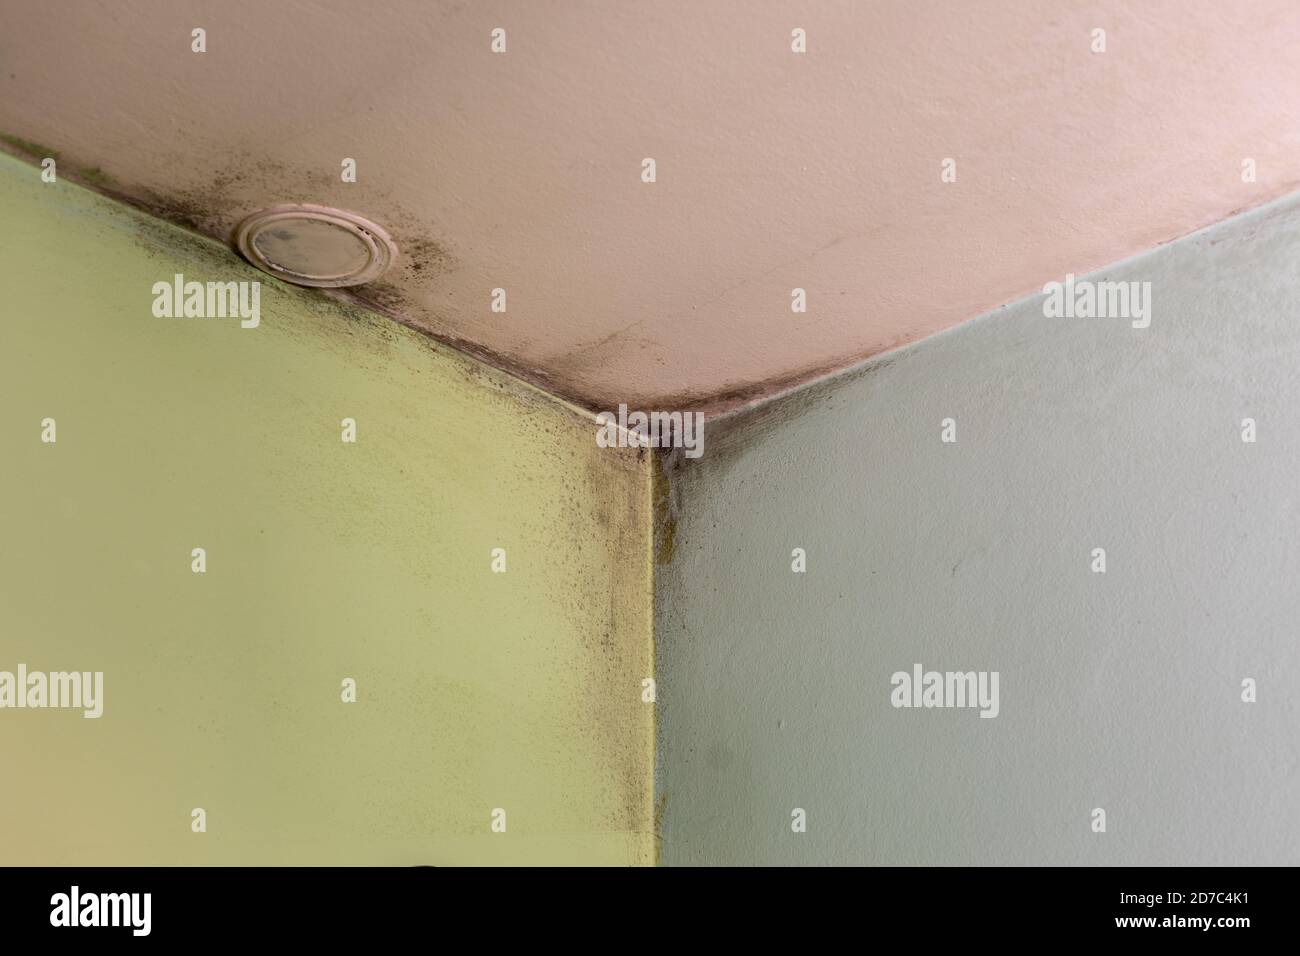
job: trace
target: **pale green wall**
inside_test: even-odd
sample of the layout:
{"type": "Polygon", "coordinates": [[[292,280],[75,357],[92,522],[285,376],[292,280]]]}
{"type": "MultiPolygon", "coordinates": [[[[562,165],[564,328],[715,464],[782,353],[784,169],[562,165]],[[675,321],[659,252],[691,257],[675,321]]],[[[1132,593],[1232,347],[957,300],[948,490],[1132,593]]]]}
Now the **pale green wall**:
{"type": "Polygon", "coordinates": [[[0,259],[5,277],[0,337],[0,474],[4,544],[0,551],[0,669],[105,671],[105,713],[98,721],[60,710],[0,710],[0,864],[36,864],[652,862],[652,713],[639,696],[652,667],[649,471],[632,453],[596,449],[592,425],[570,409],[393,323],[270,281],[221,247],[156,222],[65,182],[43,185],[35,168],[0,155],[0,259]],[[242,330],[234,320],[154,318],[151,286],[179,271],[191,280],[262,280],[262,325],[242,330]],[[340,702],[340,681],[350,675],[359,681],[359,702],[340,702]],[[490,573],[491,548],[507,548],[508,573],[490,573]],[[358,420],[358,444],[340,442],[341,418],[358,420]],[[507,809],[507,834],[488,832],[493,807],[507,809]],[[207,548],[207,574],[191,573],[191,548],[207,548]],[[207,809],[208,833],[191,833],[191,808],[207,809]],[[40,421],[57,419],[57,444],[40,442],[40,421]]]}
{"type": "Polygon", "coordinates": [[[1300,458],[1300,201],[1300,196],[1241,216],[1108,269],[1095,279],[1151,282],[1151,327],[1136,331],[1128,318],[1046,319],[1039,295],[731,419],[711,423],[706,454],[672,474],[673,558],[657,570],[661,828],[665,864],[1106,865],[1294,865],[1300,862],[1300,702],[1300,490],[1295,467],[1300,458]],[[999,714],[988,720],[967,709],[908,709],[891,707],[892,675],[921,662],[928,671],[999,671],[999,714]],[[941,443],[941,422],[955,418],[957,443],[941,443]],[[806,550],[806,573],[791,572],[793,548],[806,550]],[[1240,440],[1245,417],[1258,423],[1256,443],[1240,440]],[[1106,549],[1106,573],[1092,572],[1093,548],[1106,549]],[[1107,833],[1092,832],[1094,808],[1107,811],[1107,833]],[[1257,702],[1241,700],[1244,678],[1257,681],[1257,702]],[[792,831],[792,809],[806,810],[806,832],[792,831]]]}

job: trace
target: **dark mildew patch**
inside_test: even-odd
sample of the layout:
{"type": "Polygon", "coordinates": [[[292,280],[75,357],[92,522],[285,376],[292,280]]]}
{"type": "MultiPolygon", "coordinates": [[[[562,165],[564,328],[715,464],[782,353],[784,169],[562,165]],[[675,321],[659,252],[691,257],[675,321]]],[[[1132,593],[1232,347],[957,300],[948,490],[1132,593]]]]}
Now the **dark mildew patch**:
{"type": "Polygon", "coordinates": [[[347,297],[352,301],[372,308],[387,315],[399,314],[409,307],[409,299],[402,290],[386,281],[375,281],[361,286],[349,287],[347,297]]]}
{"type": "Polygon", "coordinates": [[[857,381],[883,375],[912,356],[909,350],[901,350],[871,360],[861,365],[746,405],[732,408],[722,413],[706,414],[705,430],[707,437],[703,457],[688,460],[678,448],[659,453],[655,491],[656,555],[662,551],[666,556],[665,564],[673,559],[678,503],[683,495],[691,496],[691,483],[706,474],[720,480],[739,463],[748,451],[763,443],[769,435],[782,432],[799,419],[841,401],[846,387],[857,381]]]}
{"type": "Polygon", "coordinates": [[[135,202],[150,214],[228,243],[233,226],[247,214],[272,203],[263,203],[255,197],[271,192],[277,195],[275,203],[311,201],[313,184],[327,182],[326,174],[314,169],[291,170],[282,163],[246,156],[224,166],[204,181],[202,186],[179,188],[164,194],[145,188],[127,191],[139,197],[135,202]],[[283,195],[276,184],[289,181],[300,185],[290,195],[283,195]]]}
{"type": "Polygon", "coordinates": [[[652,470],[652,497],[655,563],[661,565],[671,564],[675,554],[678,509],[674,496],[672,475],[678,463],[677,449],[653,455],[652,470]]]}
{"type": "Polygon", "coordinates": [[[98,166],[85,169],[80,171],[80,178],[87,184],[97,187],[105,187],[110,188],[114,185],[114,181],[98,166]]]}
{"type": "Polygon", "coordinates": [[[0,133],[0,142],[8,146],[13,151],[27,158],[38,159],[51,158],[58,159],[60,155],[58,151],[39,143],[8,133],[0,133]]]}
{"type": "MultiPolygon", "coordinates": [[[[148,215],[157,221],[138,224],[139,241],[153,252],[171,246],[198,255],[212,255],[208,240],[215,240],[238,258],[231,246],[235,226],[251,213],[282,203],[329,204],[365,215],[372,213],[398,246],[398,256],[388,279],[350,288],[312,290],[311,295],[371,311],[421,333],[435,343],[451,347],[548,393],[590,411],[607,406],[564,376],[554,376],[517,356],[485,347],[470,338],[456,334],[428,303],[417,300],[419,291],[435,288],[440,277],[459,268],[459,262],[446,243],[435,238],[437,227],[407,211],[391,199],[383,199],[380,210],[349,202],[347,192],[340,192],[333,168],[293,166],[243,153],[193,184],[164,190],[115,180],[100,167],[80,166],[71,160],[60,160],[59,174],[148,215]]],[[[0,134],[0,146],[28,161],[59,155],[55,150],[12,134],[0,134]]],[[[186,157],[178,154],[159,156],[160,166],[184,164],[186,157]]]]}
{"type": "Polygon", "coordinates": [[[455,260],[444,246],[432,239],[416,236],[408,236],[404,239],[394,239],[398,242],[401,258],[401,268],[404,275],[409,278],[425,279],[432,278],[450,271],[455,267],[455,260]]]}
{"type": "Polygon", "coordinates": [[[201,261],[211,261],[221,253],[222,247],[216,240],[148,216],[134,220],[135,238],[138,244],[148,251],[150,255],[161,260],[167,260],[177,252],[201,261]]]}

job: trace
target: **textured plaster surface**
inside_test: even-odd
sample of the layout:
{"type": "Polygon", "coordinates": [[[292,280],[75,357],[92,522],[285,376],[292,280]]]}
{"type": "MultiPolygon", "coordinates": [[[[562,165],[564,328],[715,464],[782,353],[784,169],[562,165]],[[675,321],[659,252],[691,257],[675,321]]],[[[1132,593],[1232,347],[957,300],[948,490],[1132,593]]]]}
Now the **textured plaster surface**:
{"type": "Polygon", "coordinates": [[[590,408],[727,406],[776,391],[949,327],[1062,276],[1104,266],[1290,190],[1300,183],[1300,6],[1291,0],[1107,0],[1086,4],[904,0],[810,3],[672,0],[611,4],[594,0],[325,2],[123,0],[110,4],[0,0],[0,141],[30,159],[56,153],[69,174],[223,240],[248,212],[280,202],[329,203],[370,215],[393,232],[404,256],[390,277],[358,293],[371,305],[590,408]],[[807,289],[808,313],[791,314],[790,290],[807,289]],[[491,289],[507,289],[507,313],[490,312],[491,289]],[[207,29],[207,53],[190,52],[192,28],[207,29]],[[791,53],[790,31],[807,30],[808,53],[791,53]],[[640,182],[642,158],[657,160],[657,183],[640,182]],[[507,53],[491,53],[490,32],[506,29],[507,53]],[[357,160],[358,182],[341,182],[342,159],[357,160]],[[1107,52],[1090,52],[1094,27],[1107,30],[1107,52]],[[939,181],[944,158],[957,160],[957,182],[939,181]],[[1244,158],[1256,161],[1257,182],[1241,182],[1244,158]]]}
{"type": "Polygon", "coordinates": [[[657,567],[658,786],[665,863],[1054,864],[1297,864],[1300,860],[1299,696],[1300,544],[1300,323],[1300,202],[1288,199],[1120,264],[1093,278],[1151,281],[1154,304],[1150,328],[1136,331],[1127,319],[1045,319],[1038,295],[834,379],[713,424],[707,455],[669,475],[672,561],[657,567]],[[1000,672],[1000,714],[988,720],[967,709],[895,709],[890,676],[920,662],[927,670],[1000,672]],[[791,573],[793,548],[807,550],[807,573],[791,573]],[[1242,681],[1258,681],[1258,703],[1241,702],[1242,681]],[[793,808],[807,811],[807,833],[791,832],[793,808]],[[1106,549],[1107,573],[1092,573],[1093,548],[1106,549]],[[1107,833],[1090,830],[1095,807],[1107,811],[1107,833]],[[945,418],[955,419],[957,443],[940,442],[945,418]],[[1246,417],[1257,421],[1257,442],[1241,441],[1246,417]]]}
{"type": "Polygon", "coordinates": [[[640,701],[641,680],[651,672],[650,468],[632,452],[596,449],[589,420],[533,389],[382,318],[281,285],[226,255],[220,247],[67,184],[42,184],[28,166],[0,156],[0,262],[6,291],[0,326],[0,670],[103,671],[104,712],[97,720],[69,710],[0,710],[0,863],[42,865],[652,863],[652,710],[640,701]],[[261,325],[245,330],[232,320],[152,316],[152,284],[178,273],[197,281],[262,281],[261,325]],[[207,811],[207,833],[191,833],[192,808],[207,811]],[[357,443],[341,442],[342,418],[356,419],[357,443]],[[206,548],[207,572],[191,572],[192,548],[206,548]],[[506,573],[491,573],[492,548],[506,549],[506,573]],[[357,703],[341,702],[343,678],[357,680],[357,703]],[[55,418],[57,442],[41,443],[41,421],[55,418]],[[491,812],[506,810],[507,832],[491,833],[491,812]]]}

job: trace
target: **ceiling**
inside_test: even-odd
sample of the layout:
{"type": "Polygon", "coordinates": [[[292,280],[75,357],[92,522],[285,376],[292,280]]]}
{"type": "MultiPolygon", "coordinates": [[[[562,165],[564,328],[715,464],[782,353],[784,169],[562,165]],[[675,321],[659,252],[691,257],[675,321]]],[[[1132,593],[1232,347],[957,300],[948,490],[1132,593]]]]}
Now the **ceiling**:
{"type": "Polygon", "coordinates": [[[61,167],[172,220],[225,239],[242,216],[278,202],[312,202],[349,208],[386,225],[402,251],[393,273],[356,293],[371,305],[590,408],[724,408],[763,396],[941,330],[1037,289],[1046,281],[1130,255],[1300,186],[1300,5],[1292,0],[1107,0],[1103,2],[827,2],[522,0],[518,2],[224,0],[220,3],[120,0],[110,4],[0,1],[0,133],[12,152],[58,151],[61,167]],[[807,54],[790,52],[792,28],[807,30],[807,54]],[[1090,52],[1092,28],[1107,29],[1107,52],[1090,52]],[[792,288],[807,289],[808,312],[791,312],[792,288]],[[207,30],[207,53],[190,51],[192,28],[207,30]],[[490,32],[505,27],[507,53],[491,52],[490,32]],[[358,182],[341,182],[343,158],[357,160],[358,182]],[[641,182],[642,158],[656,159],[657,182],[641,182]],[[957,182],[940,182],[941,161],[956,159],[957,182]],[[488,308],[496,287],[508,292],[504,315],[488,308]],[[1241,161],[1255,159],[1257,182],[1241,182],[1241,161]]]}

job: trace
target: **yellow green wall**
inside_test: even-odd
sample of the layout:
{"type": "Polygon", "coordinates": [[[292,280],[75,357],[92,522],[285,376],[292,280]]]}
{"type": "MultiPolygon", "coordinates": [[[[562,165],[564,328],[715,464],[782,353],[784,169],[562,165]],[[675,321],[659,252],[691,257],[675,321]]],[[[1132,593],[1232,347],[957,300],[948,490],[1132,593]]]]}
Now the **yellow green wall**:
{"type": "Polygon", "coordinates": [[[73,710],[0,710],[0,864],[304,864],[653,863],[652,812],[653,717],[640,685],[652,672],[650,471],[634,452],[596,448],[592,423],[570,408],[389,321],[272,281],[223,249],[67,183],[42,184],[38,169],[0,155],[0,266],[5,276],[0,333],[0,669],[104,671],[104,716],[90,720],[73,710]],[[229,319],[154,318],[152,286],[180,272],[188,279],[262,282],[261,326],[250,330],[229,319]],[[342,418],[357,419],[357,444],[341,442],[342,418]],[[508,572],[491,572],[491,549],[506,548],[508,572]],[[207,573],[191,572],[191,549],[206,548],[207,573]],[[341,702],[343,678],[358,680],[358,702],[341,702]],[[191,832],[191,809],[206,809],[207,833],[191,832]],[[57,443],[41,443],[41,421],[57,420],[57,443]],[[491,811],[506,809],[507,832],[491,833],[491,811]]]}

